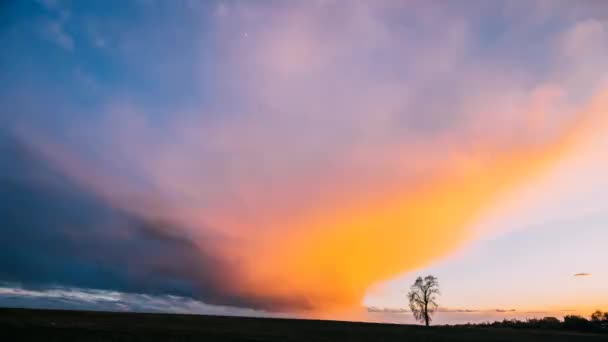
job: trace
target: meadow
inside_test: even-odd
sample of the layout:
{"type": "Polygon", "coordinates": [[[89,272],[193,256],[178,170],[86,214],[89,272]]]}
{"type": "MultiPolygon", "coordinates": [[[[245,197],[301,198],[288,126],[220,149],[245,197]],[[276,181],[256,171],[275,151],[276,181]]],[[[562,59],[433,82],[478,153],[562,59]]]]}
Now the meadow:
{"type": "Polygon", "coordinates": [[[506,341],[608,341],[608,334],[583,333],[555,330],[518,329],[489,327],[422,326],[332,321],[210,316],[198,315],[129,313],[53,310],[8,309],[0,309],[0,340],[5,341],[217,341],[286,341],[290,342],[311,341],[506,341]]]}

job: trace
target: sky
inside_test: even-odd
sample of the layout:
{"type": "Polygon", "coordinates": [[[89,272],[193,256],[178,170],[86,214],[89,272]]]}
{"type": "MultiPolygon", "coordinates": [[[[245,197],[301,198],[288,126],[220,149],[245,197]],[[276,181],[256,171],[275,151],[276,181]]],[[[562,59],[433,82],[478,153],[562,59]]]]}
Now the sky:
{"type": "Polygon", "coordinates": [[[608,5],[602,1],[294,1],[103,1],[34,0],[0,2],[0,306],[39,307],[327,318],[412,323],[405,296],[417,275],[433,274],[439,278],[441,293],[436,322],[449,324],[511,318],[589,314],[596,309],[608,310],[608,272],[603,261],[608,241],[608,52],[608,5]]]}

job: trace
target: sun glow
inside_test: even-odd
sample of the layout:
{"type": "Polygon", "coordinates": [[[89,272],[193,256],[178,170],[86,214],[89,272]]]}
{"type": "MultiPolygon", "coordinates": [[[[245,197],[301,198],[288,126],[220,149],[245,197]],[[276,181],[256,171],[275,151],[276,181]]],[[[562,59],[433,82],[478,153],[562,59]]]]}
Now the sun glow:
{"type": "Polygon", "coordinates": [[[605,97],[601,97],[576,118],[580,119],[553,140],[532,147],[526,146],[499,152],[481,151],[473,158],[453,158],[448,168],[425,183],[392,188],[390,192],[364,198],[352,198],[350,202],[322,209],[300,221],[291,223],[288,234],[261,235],[243,254],[256,256],[243,259],[243,280],[235,290],[250,296],[284,298],[285,302],[292,304],[295,298],[301,308],[325,313],[355,308],[360,304],[366,290],[374,284],[422,266],[451,252],[471,237],[470,227],[485,209],[492,208],[503,196],[540,176],[568,156],[603,124],[605,97]]]}

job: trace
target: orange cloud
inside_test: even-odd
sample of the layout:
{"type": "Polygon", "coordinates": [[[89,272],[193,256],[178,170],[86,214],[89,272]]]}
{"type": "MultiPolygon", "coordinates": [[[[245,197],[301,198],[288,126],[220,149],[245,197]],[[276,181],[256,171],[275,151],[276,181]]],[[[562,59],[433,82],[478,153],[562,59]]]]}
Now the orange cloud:
{"type": "Polygon", "coordinates": [[[602,96],[588,108],[577,115],[577,120],[554,139],[541,144],[510,148],[504,151],[480,150],[475,157],[453,157],[448,168],[424,183],[396,186],[389,192],[361,198],[351,198],[344,202],[323,208],[311,215],[290,223],[283,234],[273,233],[254,236],[252,246],[243,246],[242,275],[235,290],[251,296],[282,298],[287,302],[298,299],[303,306],[323,311],[350,308],[359,304],[366,290],[374,283],[388,279],[405,271],[419,267],[450,252],[470,237],[468,228],[484,209],[490,208],[505,194],[541,175],[573,152],[576,146],[592,135],[604,119],[607,96],[602,96]]]}
{"type": "Polygon", "coordinates": [[[591,276],[591,274],[589,273],[577,273],[573,275],[575,276],[573,277],[584,277],[591,276]]]}

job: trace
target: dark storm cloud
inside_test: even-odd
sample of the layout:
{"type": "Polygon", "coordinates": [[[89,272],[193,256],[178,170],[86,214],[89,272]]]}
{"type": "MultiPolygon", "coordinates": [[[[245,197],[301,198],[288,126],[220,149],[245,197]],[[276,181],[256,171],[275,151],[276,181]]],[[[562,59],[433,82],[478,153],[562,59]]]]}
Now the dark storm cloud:
{"type": "MultiPolygon", "coordinates": [[[[0,283],[16,284],[27,289],[41,289],[57,286],[102,289],[133,293],[156,294],[169,294],[197,298],[206,302],[246,306],[255,304],[224,293],[219,285],[221,278],[219,271],[225,267],[211,256],[206,254],[184,235],[173,235],[170,222],[153,222],[112,207],[102,199],[78,186],[54,170],[17,140],[0,135],[0,247],[0,283]]],[[[60,304],[62,298],[52,300],[60,304]]]]}

